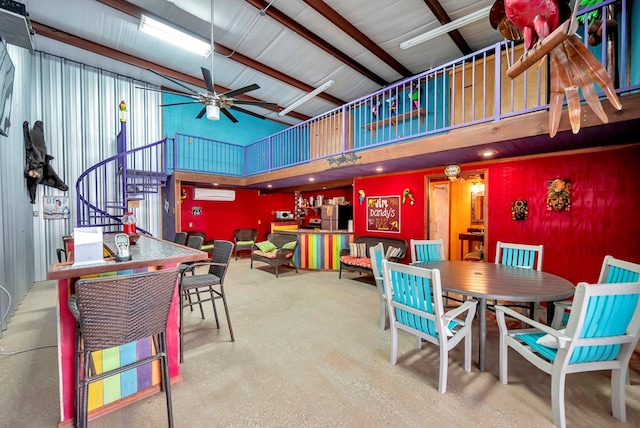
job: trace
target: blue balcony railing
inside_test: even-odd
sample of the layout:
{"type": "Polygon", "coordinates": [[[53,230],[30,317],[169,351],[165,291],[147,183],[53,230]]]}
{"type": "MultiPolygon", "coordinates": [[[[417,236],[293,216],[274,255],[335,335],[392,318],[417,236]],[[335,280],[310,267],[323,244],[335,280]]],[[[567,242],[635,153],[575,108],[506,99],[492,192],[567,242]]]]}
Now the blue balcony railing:
{"type": "MultiPolygon", "coordinates": [[[[168,148],[170,169],[246,177],[323,159],[331,160],[338,156],[356,158],[359,151],[447,132],[455,129],[547,109],[549,80],[547,63],[536,64],[512,81],[505,72],[523,52],[523,45],[509,42],[501,42],[481,50],[407,79],[244,147],[224,142],[176,133],[173,147],[168,148]]],[[[631,32],[631,22],[640,27],[640,7],[631,12],[627,0],[610,0],[580,11],[579,17],[597,14],[617,21],[617,30],[609,30],[616,41],[613,55],[608,55],[606,42],[588,48],[605,67],[611,68],[615,79],[617,93],[624,94],[640,89],[640,56],[633,57],[630,53],[640,51],[639,31],[631,32]]],[[[582,25],[578,32],[584,41],[588,39],[587,25],[582,25]]],[[[606,28],[601,38],[606,41],[608,36],[606,28]]]]}

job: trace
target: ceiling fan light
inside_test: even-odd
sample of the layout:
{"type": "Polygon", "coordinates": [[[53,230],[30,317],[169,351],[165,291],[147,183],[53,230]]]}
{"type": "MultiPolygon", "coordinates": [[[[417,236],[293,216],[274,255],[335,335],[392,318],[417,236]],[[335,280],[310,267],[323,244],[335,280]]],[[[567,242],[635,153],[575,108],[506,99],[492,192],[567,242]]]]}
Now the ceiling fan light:
{"type": "Polygon", "coordinates": [[[143,14],[140,19],[139,30],[169,43],[205,57],[211,55],[211,48],[210,44],[184,32],[143,14]]]}
{"type": "Polygon", "coordinates": [[[206,105],[206,115],[207,119],[216,121],[220,119],[220,107],[216,105],[212,104],[208,105],[206,105]]]}

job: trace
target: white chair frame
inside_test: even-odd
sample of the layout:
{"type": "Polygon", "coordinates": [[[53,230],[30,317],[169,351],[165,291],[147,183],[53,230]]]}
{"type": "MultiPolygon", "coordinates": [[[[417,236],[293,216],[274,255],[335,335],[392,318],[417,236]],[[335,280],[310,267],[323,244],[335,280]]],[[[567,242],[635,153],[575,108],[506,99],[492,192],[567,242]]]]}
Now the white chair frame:
{"type": "Polygon", "coordinates": [[[500,332],[500,382],[506,385],[508,381],[508,347],[512,348],[539,369],[551,375],[551,399],[553,420],[556,425],[562,428],[566,426],[564,396],[566,374],[602,370],[611,370],[612,410],[613,416],[620,421],[626,421],[625,391],[625,377],[632,353],[637,343],[640,330],[640,298],[633,302],[633,294],[640,294],[640,283],[624,283],[610,284],[604,287],[599,284],[578,283],[573,306],[567,326],[564,333],[526,317],[511,309],[501,306],[496,307],[497,319],[500,332]],[[544,357],[537,351],[545,349],[539,345],[526,344],[517,334],[543,333],[552,335],[557,341],[558,349],[553,360],[544,357]],[[528,329],[508,330],[505,319],[505,315],[518,319],[533,327],[528,329]],[[571,359],[576,351],[578,357],[585,357],[585,350],[590,355],[608,355],[610,359],[603,361],[594,360],[587,357],[572,363],[571,359]],[[610,331],[612,326],[626,333],[613,336],[604,336],[603,331],[610,331]],[[616,355],[611,349],[611,345],[619,345],[619,351],[616,355]],[[608,298],[604,299],[600,296],[616,296],[615,299],[608,298]],[[595,306],[589,308],[592,299],[595,306]],[[594,348],[586,350],[583,347],[594,348]]]}
{"type": "Polygon", "coordinates": [[[378,291],[380,303],[380,329],[386,330],[388,323],[387,303],[386,298],[383,275],[382,268],[382,260],[385,260],[384,247],[383,243],[381,242],[369,248],[370,258],[376,287],[378,291]]]}
{"type": "Polygon", "coordinates": [[[422,339],[440,347],[440,363],[438,389],[440,393],[446,393],[448,365],[448,352],[464,339],[464,368],[467,373],[471,371],[472,332],[471,328],[477,304],[476,300],[468,300],[461,305],[445,313],[444,309],[440,273],[438,269],[427,269],[395,263],[383,260],[383,277],[390,321],[391,339],[391,352],[390,361],[394,366],[397,362],[398,338],[398,330],[402,330],[416,336],[416,348],[421,349],[422,339]],[[411,321],[420,323],[420,330],[411,325],[411,321]],[[436,332],[430,333],[431,328],[429,321],[433,323],[436,332]]]}

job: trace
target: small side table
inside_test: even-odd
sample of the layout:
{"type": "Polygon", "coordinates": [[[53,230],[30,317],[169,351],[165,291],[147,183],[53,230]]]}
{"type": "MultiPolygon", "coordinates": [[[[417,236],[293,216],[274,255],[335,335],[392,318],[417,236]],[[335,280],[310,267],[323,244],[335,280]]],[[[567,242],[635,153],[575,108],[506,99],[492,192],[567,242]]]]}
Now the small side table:
{"type": "Polygon", "coordinates": [[[464,250],[465,244],[464,246],[466,240],[468,243],[468,251],[466,252],[471,252],[473,249],[473,243],[478,242],[484,245],[484,233],[460,233],[459,238],[461,242],[460,249],[460,260],[463,260],[465,252],[464,250]]]}

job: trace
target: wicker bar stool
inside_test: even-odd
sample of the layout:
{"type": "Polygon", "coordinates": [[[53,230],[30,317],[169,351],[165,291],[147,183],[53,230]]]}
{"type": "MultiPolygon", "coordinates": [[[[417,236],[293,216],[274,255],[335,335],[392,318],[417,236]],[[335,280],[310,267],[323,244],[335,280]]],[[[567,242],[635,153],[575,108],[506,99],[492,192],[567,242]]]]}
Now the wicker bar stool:
{"type": "Polygon", "coordinates": [[[184,308],[188,306],[193,312],[193,306],[197,304],[200,310],[202,319],[204,318],[203,302],[211,301],[213,306],[214,315],[217,328],[221,328],[215,303],[215,300],[222,299],[229,328],[232,342],[235,341],[228,308],[224,287],[224,281],[233,251],[234,245],[231,241],[217,240],[214,243],[213,255],[209,262],[198,262],[181,271],[179,288],[182,299],[180,310],[180,322],[179,326],[180,338],[180,362],[183,363],[183,338],[184,334],[183,313],[184,308]],[[209,266],[207,273],[194,274],[194,270],[201,266],[209,266]],[[184,302],[185,298],[188,302],[184,302]]]}
{"type": "Polygon", "coordinates": [[[149,363],[155,360],[160,360],[161,372],[161,388],[165,390],[169,426],[173,428],[173,420],[166,337],[167,322],[179,272],[175,269],[170,269],[130,275],[87,279],[81,279],[76,284],[76,298],[79,329],[76,336],[76,377],[75,414],[77,427],[86,427],[88,420],[88,398],[89,384],[149,363]],[[152,338],[155,352],[150,356],[112,370],[97,374],[91,360],[91,353],[137,341],[146,338],[152,338]]]}

